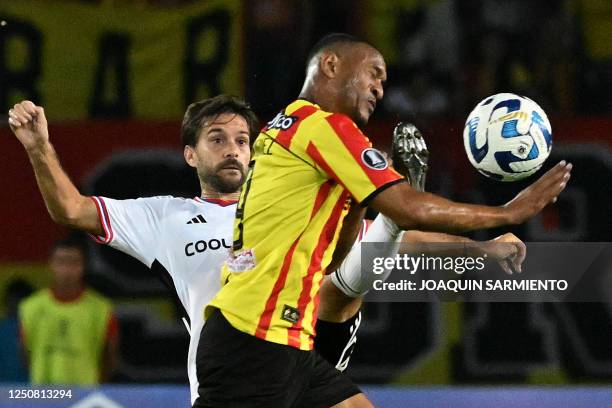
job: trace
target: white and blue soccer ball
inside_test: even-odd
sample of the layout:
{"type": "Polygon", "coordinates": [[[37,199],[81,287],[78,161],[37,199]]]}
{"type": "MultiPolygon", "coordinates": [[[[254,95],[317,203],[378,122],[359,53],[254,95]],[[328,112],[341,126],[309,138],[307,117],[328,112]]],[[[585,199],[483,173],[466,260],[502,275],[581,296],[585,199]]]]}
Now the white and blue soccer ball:
{"type": "Polygon", "coordinates": [[[539,169],[550,154],[552,146],[552,129],[546,114],[538,104],[526,97],[510,93],[501,93],[486,98],[477,105],[467,118],[463,132],[464,146],[468,157],[471,163],[481,174],[500,181],[514,181],[522,179],[531,175],[539,169]]]}

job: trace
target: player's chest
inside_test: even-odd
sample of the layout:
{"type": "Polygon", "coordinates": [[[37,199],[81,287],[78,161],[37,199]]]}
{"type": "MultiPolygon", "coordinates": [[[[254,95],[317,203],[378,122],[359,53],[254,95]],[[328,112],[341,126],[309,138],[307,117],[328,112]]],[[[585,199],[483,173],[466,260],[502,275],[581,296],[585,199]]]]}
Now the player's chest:
{"type": "Polygon", "coordinates": [[[228,255],[232,247],[232,234],[235,206],[230,209],[225,208],[209,210],[204,209],[200,211],[181,214],[174,221],[175,230],[168,235],[170,240],[169,245],[174,248],[173,251],[181,262],[190,265],[196,265],[201,263],[222,262],[228,255]]]}

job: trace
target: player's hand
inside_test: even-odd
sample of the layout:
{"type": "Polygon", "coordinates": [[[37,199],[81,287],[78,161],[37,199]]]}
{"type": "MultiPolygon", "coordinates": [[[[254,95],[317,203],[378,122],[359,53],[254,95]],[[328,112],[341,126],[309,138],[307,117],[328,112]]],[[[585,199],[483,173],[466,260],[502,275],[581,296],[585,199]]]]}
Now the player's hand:
{"type": "Polygon", "coordinates": [[[557,200],[557,196],[563,191],[566,186],[571,174],[572,164],[561,161],[532,184],[523,190],[512,200],[503,206],[507,210],[509,217],[508,221],[512,224],[520,224],[532,217],[543,209],[548,204],[557,200]]]}
{"type": "Polygon", "coordinates": [[[413,124],[406,122],[401,122],[396,125],[393,132],[392,151],[392,159],[394,168],[408,180],[413,188],[419,191],[424,191],[429,153],[424,139],[420,131],[413,124]]]}
{"type": "Polygon", "coordinates": [[[483,242],[481,248],[488,258],[497,261],[505,273],[512,276],[514,270],[520,274],[522,271],[522,263],[524,262],[526,255],[526,245],[517,237],[511,233],[506,233],[491,240],[483,242]]]}
{"type": "Polygon", "coordinates": [[[9,124],[11,129],[17,138],[23,145],[26,150],[31,151],[43,146],[48,142],[49,138],[47,123],[43,108],[34,104],[30,101],[24,101],[17,104],[8,112],[9,116],[9,124]]]}

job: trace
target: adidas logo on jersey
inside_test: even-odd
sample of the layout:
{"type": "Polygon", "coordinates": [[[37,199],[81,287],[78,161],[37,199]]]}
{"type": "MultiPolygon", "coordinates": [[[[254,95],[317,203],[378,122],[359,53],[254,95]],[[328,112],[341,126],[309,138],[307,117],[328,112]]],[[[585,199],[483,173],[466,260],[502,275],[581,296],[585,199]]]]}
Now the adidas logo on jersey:
{"type": "Polygon", "coordinates": [[[204,217],[201,214],[196,217],[193,218],[186,223],[187,224],[192,224],[207,223],[207,222],[204,217]]]}

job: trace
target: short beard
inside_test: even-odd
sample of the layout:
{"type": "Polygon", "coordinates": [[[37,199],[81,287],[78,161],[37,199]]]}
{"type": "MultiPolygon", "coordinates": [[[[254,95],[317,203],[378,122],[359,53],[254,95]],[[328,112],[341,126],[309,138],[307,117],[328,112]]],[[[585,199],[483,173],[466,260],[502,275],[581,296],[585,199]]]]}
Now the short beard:
{"type": "Polygon", "coordinates": [[[235,160],[230,159],[229,161],[240,166],[241,170],[240,169],[241,177],[236,181],[227,179],[219,175],[219,173],[227,163],[227,161],[220,164],[213,169],[206,168],[199,172],[199,176],[202,183],[211,187],[215,191],[224,194],[228,194],[235,193],[239,191],[246,178],[246,174],[241,164],[235,160]]]}
{"type": "Polygon", "coordinates": [[[243,172],[240,178],[238,181],[231,181],[224,178],[215,173],[206,176],[205,181],[206,184],[216,191],[223,194],[227,194],[234,193],[239,191],[246,178],[243,172]]]}

